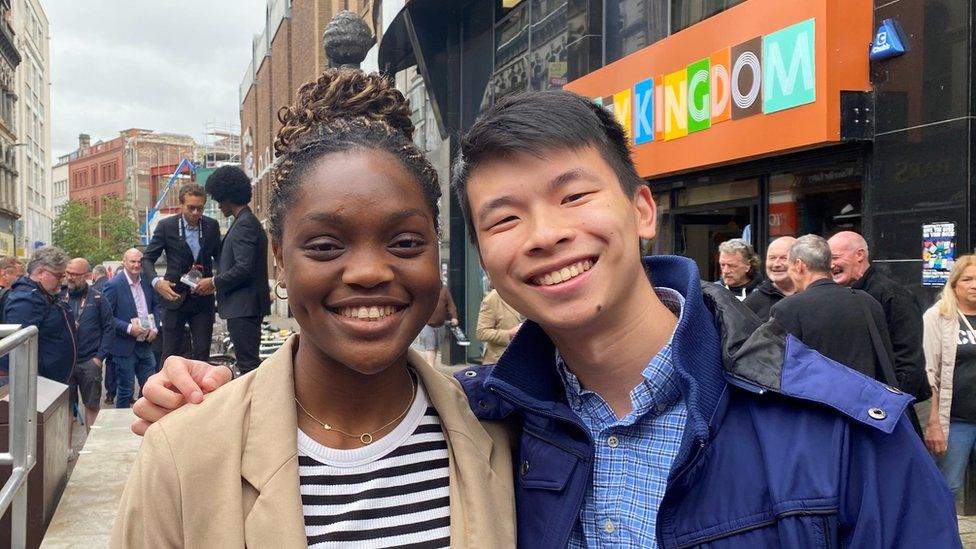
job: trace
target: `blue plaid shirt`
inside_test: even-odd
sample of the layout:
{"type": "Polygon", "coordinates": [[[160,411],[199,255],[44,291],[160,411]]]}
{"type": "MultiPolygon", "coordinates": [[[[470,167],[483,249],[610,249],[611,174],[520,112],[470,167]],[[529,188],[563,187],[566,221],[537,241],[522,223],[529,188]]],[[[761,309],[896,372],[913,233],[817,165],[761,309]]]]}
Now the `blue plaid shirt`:
{"type": "MultiPolygon", "coordinates": [[[[613,547],[656,548],[656,518],[666,487],[672,464],[678,452],[686,421],[686,406],[678,386],[672,359],[672,338],[651,360],[642,373],[644,380],[631,391],[632,411],[619,421],[612,409],[598,394],[582,388],[578,380],[557,354],[557,365],[564,382],[569,405],[580,418],[593,438],[595,445],[593,480],[587,490],[578,520],[567,544],[572,548],[595,547],[613,547]]],[[[655,288],[656,295],[680,319],[685,298],[671,288],[655,288]]]]}

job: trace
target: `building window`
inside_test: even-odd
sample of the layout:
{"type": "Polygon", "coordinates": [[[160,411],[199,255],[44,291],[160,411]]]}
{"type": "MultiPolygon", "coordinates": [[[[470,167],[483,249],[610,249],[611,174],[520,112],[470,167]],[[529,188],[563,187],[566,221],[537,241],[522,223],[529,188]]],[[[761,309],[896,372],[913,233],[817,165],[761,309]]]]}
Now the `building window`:
{"type": "Polygon", "coordinates": [[[533,0],[530,33],[529,75],[530,85],[533,90],[560,89],[567,81],[568,70],[566,48],[567,2],[556,0],[533,0]]]}
{"type": "Polygon", "coordinates": [[[669,0],[606,0],[606,63],[611,63],[668,36],[669,32],[668,7],[669,0]]]}
{"type": "Polygon", "coordinates": [[[671,32],[675,33],[738,4],[742,3],[745,0],[671,0],[671,32]]]}

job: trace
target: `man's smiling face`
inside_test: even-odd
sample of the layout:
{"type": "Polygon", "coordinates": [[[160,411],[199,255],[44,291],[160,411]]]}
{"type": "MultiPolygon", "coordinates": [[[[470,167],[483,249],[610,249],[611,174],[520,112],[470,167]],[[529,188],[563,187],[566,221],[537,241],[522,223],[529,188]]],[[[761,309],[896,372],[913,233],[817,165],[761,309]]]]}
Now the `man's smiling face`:
{"type": "Polygon", "coordinates": [[[639,238],[651,239],[655,233],[655,207],[648,187],[642,185],[632,198],[625,194],[615,172],[595,148],[587,146],[576,149],[555,149],[540,155],[518,154],[479,163],[468,179],[467,194],[483,265],[502,298],[523,314],[548,329],[576,331],[594,326],[602,314],[620,311],[640,277],[645,276],[639,254],[639,238]]]}

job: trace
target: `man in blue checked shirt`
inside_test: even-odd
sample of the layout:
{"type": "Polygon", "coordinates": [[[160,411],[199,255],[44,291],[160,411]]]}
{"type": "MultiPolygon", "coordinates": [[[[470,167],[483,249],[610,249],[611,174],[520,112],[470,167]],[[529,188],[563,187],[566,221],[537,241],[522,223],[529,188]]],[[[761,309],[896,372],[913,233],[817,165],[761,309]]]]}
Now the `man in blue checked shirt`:
{"type": "MultiPolygon", "coordinates": [[[[515,493],[520,547],[707,547],[711,548],[804,547],[959,547],[953,500],[904,413],[912,398],[825,358],[787,334],[774,320],[765,324],[721,287],[702,282],[693,261],[673,256],[639,258],[639,239],[654,239],[657,213],[649,188],[634,170],[624,130],[607,110],[563,90],[508,96],[489,109],[462,139],[452,182],[485,268],[500,296],[528,319],[497,364],[467,369],[457,375],[477,415],[484,420],[508,419],[519,434],[515,493]]],[[[227,371],[188,361],[173,361],[149,383],[161,387],[171,379],[186,397],[227,380],[227,371]]],[[[134,430],[167,412],[165,399],[136,408],[144,420],[134,430]]]]}

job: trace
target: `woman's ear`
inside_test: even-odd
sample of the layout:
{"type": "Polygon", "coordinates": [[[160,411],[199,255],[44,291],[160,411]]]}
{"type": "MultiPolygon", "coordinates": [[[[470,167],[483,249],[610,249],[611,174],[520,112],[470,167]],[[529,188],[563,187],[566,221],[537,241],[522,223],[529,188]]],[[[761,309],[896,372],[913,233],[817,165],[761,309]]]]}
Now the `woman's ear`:
{"type": "Polygon", "coordinates": [[[285,271],[285,264],[284,264],[282,247],[279,243],[272,241],[271,245],[276,267],[276,279],[284,287],[285,271]]]}

